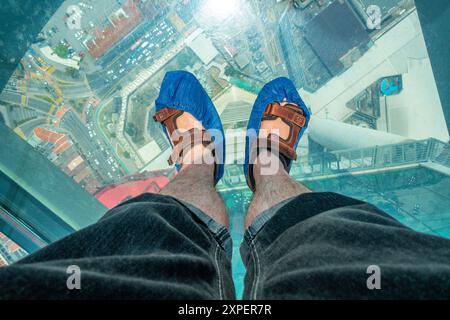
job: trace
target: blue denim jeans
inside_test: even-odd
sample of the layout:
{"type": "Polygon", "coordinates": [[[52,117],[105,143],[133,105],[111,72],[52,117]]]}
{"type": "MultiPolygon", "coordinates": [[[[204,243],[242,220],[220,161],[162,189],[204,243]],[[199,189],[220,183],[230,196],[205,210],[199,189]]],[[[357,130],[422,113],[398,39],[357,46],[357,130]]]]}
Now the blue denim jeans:
{"type": "MultiPolygon", "coordinates": [[[[333,299],[450,298],[450,240],[416,232],[406,227],[372,205],[333,193],[308,193],[285,201],[261,214],[246,232],[241,248],[241,252],[247,271],[245,282],[244,299],[333,299]],[[378,266],[381,288],[370,286],[370,266],[378,266]]],[[[146,194],[129,201],[111,210],[97,223],[73,234],[25,258],[12,266],[0,269],[0,299],[235,299],[235,293],[231,272],[231,239],[227,230],[213,221],[197,208],[169,196],[146,194]],[[66,284],[68,278],[67,267],[76,265],[81,270],[81,290],[69,290],[66,284]]]]}

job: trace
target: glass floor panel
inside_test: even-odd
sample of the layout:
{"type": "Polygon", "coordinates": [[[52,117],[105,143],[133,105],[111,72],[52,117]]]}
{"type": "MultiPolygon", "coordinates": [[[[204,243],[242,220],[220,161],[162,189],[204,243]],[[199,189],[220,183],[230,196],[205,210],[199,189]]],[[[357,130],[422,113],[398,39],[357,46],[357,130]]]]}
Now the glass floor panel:
{"type": "Polygon", "coordinates": [[[6,266],[15,262],[29,254],[19,246],[13,241],[0,231],[0,267],[6,266]]]}
{"type": "MultiPolygon", "coordinates": [[[[412,229],[426,233],[450,238],[450,194],[445,192],[450,184],[450,176],[419,166],[418,167],[367,174],[355,175],[348,174],[337,177],[303,182],[308,188],[317,192],[326,192],[331,190],[335,192],[371,203],[381,209],[412,229]]],[[[232,190],[221,193],[229,210],[233,242],[233,257],[239,257],[239,248],[244,232],[243,224],[246,210],[250,202],[252,194],[249,190],[238,192],[232,190]]],[[[245,267],[240,259],[233,259],[233,272],[238,298],[243,293],[243,281],[245,274],[245,267]]]]}
{"type": "MultiPolygon", "coordinates": [[[[154,0],[68,0],[27,4],[11,1],[1,9],[8,14],[0,31],[0,61],[15,68],[0,94],[0,125],[6,125],[20,137],[16,145],[28,143],[51,164],[45,172],[60,170],[65,175],[49,175],[47,182],[27,184],[27,176],[15,181],[19,187],[32,185],[26,192],[41,195],[66,178],[65,187],[74,184],[79,190],[77,197],[100,202],[92,214],[96,217],[125,200],[144,192],[159,192],[177,173],[166,163],[172,149],[159,125],[153,122],[154,104],[166,71],[186,70],[195,74],[214,102],[226,131],[227,146],[225,175],[218,187],[230,212],[234,245],[233,271],[240,297],[245,270],[237,250],[243,235],[243,218],[251,197],[242,174],[242,163],[245,147],[245,131],[252,106],[259,91],[270,80],[282,76],[291,78],[313,115],[310,126],[298,148],[299,159],[292,169],[292,175],[315,191],[333,191],[370,202],[418,231],[450,237],[450,169],[448,115],[430,56],[440,55],[432,51],[421,26],[421,18],[414,0],[283,0],[154,0]],[[26,54],[17,53],[21,47],[27,48],[26,54]],[[15,26],[15,32],[6,31],[15,26]]],[[[84,216],[66,213],[59,200],[57,214],[67,226],[64,230],[77,229],[92,222],[84,216]]],[[[8,167],[7,161],[27,164],[34,171],[24,151],[22,159],[5,160],[0,165],[8,167]]],[[[44,200],[46,209],[52,208],[52,200],[63,196],[56,192],[44,200]]],[[[11,194],[10,190],[1,190],[0,194],[11,194]]]]}

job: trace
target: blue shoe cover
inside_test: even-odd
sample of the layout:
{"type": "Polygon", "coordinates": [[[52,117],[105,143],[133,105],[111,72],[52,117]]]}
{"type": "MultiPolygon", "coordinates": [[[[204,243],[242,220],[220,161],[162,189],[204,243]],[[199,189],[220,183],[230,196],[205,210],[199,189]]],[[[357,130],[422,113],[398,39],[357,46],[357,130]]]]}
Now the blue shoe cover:
{"type": "MultiPolygon", "coordinates": [[[[171,72],[167,72],[163,80],[158,98],[155,103],[155,111],[157,112],[164,108],[171,108],[185,111],[189,113],[202,123],[203,127],[211,134],[214,140],[216,157],[218,163],[215,174],[215,184],[219,181],[223,175],[224,171],[225,155],[225,151],[224,132],[220,118],[214,105],[207,93],[193,74],[185,71],[175,71],[171,72]]],[[[163,125],[164,130],[167,136],[167,131],[163,125]]]]}

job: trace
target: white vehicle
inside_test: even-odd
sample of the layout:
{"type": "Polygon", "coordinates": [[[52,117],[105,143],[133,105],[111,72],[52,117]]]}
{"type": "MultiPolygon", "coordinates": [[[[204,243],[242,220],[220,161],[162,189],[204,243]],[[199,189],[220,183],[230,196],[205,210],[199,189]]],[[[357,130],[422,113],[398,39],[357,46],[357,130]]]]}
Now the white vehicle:
{"type": "Polygon", "coordinates": [[[149,43],[148,41],[144,41],[146,42],[142,43],[141,48],[143,48],[143,49],[147,47],[149,43]]]}
{"type": "Polygon", "coordinates": [[[125,70],[125,68],[123,68],[119,70],[119,74],[123,73],[125,70]]]}

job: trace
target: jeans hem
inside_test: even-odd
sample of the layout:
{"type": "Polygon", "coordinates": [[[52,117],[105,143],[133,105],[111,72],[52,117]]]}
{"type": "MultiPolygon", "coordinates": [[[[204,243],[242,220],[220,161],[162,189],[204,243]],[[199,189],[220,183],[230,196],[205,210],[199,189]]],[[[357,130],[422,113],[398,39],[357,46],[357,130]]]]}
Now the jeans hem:
{"type": "MultiPolygon", "coordinates": [[[[130,200],[124,202],[118,205],[118,207],[131,203],[135,202],[144,201],[152,201],[151,197],[162,198],[168,198],[172,199],[188,210],[193,216],[193,217],[198,219],[200,223],[204,225],[211,233],[214,238],[220,247],[225,250],[227,256],[231,261],[232,253],[232,241],[231,236],[229,232],[226,228],[215,221],[201,210],[191,204],[181,200],[169,195],[165,195],[152,193],[145,193],[130,200]]],[[[110,216],[107,212],[100,220],[104,219],[110,216]]]]}
{"type": "Polygon", "coordinates": [[[174,198],[175,199],[184,206],[202,222],[205,226],[212,234],[219,245],[226,253],[227,257],[231,262],[232,254],[232,241],[231,236],[229,232],[226,228],[215,221],[198,208],[188,203],[178,199],[174,198]]]}
{"type": "Polygon", "coordinates": [[[309,193],[306,193],[287,199],[266,210],[256,217],[250,226],[245,232],[243,241],[240,250],[243,261],[246,262],[248,256],[250,251],[256,245],[255,241],[260,233],[268,223],[282,212],[284,207],[295,201],[301,201],[302,205],[298,210],[306,213],[305,215],[288,225],[281,227],[285,230],[280,230],[279,234],[293,225],[323,212],[346,206],[360,204],[364,203],[364,202],[335,193],[329,192],[313,192],[309,193]]]}

